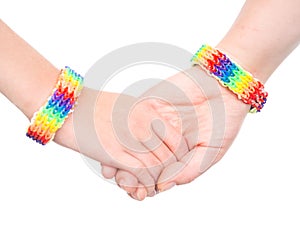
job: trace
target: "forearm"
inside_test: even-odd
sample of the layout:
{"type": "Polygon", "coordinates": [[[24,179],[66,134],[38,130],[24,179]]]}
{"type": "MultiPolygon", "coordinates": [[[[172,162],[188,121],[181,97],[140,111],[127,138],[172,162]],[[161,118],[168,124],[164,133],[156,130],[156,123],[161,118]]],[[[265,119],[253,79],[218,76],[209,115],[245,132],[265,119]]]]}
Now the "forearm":
{"type": "Polygon", "coordinates": [[[55,67],[44,58],[28,44],[10,29],[4,22],[0,20],[0,92],[2,93],[13,103],[29,118],[33,117],[34,112],[38,110],[43,104],[49,96],[55,85],[59,72],[55,67]]]}
{"type": "Polygon", "coordinates": [[[281,0],[247,0],[238,17],[230,30],[218,45],[217,47],[229,54],[234,59],[247,70],[253,74],[257,78],[264,82],[268,79],[273,72],[290,53],[290,52],[296,48],[300,40],[300,1],[296,0],[283,1],[281,0]]]}
{"type": "MultiPolygon", "coordinates": [[[[27,43],[11,30],[5,23],[0,20],[0,91],[26,115],[28,119],[31,119],[36,111],[43,105],[51,94],[57,82],[60,71],[56,68],[35,50],[27,43]]],[[[72,124],[72,117],[69,117],[61,129],[57,133],[55,137],[55,141],[60,144],[68,147],[77,150],[72,124]]]]}

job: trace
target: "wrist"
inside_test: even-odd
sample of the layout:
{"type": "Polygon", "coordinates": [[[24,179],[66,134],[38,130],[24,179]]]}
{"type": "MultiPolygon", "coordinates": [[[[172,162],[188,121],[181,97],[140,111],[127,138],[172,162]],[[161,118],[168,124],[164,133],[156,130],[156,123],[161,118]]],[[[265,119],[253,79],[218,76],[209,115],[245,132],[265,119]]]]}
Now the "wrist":
{"type": "Polygon", "coordinates": [[[265,56],[269,55],[269,52],[265,51],[265,52],[257,50],[257,48],[252,47],[248,47],[242,43],[237,42],[234,40],[228,41],[227,39],[223,39],[216,47],[216,48],[227,54],[232,59],[242,67],[263,83],[265,83],[271,75],[275,68],[271,62],[265,61],[265,56]]]}
{"type": "Polygon", "coordinates": [[[77,102],[77,100],[83,87],[83,77],[67,66],[63,69],[62,69],[57,79],[55,86],[52,90],[51,96],[50,96],[44,101],[42,106],[36,111],[32,119],[27,131],[27,136],[40,144],[45,145],[53,139],[57,132],[64,124],[72,112],[77,102]]]}
{"type": "Polygon", "coordinates": [[[28,119],[31,119],[36,111],[38,111],[41,106],[45,103],[51,94],[57,82],[60,71],[56,68],[52,66],[47,66],[49,67],[36,69],[37,72],[29,71],[32,75],[32,79],[33,79],[32,83],[27,83],[23,85],[27,88],[22,89],[26,91],[23,95],[23,99],[20,99],[21,103],[16,106],[20,106],[21,111],[25,114],[28,119]],[[43,75],[43,77],[39,77],[39,75],[43,75]]]}
{"type": "MultiPolygon", "coordinates": [[[[217,80],[213,79],[213,81],[218,88],[219,88],[218,93],[214,94],[212,97],[218,96],[222,96],[222,97],[224,104],[226,113],[234,113],[242,115],[246,115],[248,113],[251,106],[245,103],[238,99],[237,98],[235,94],[231,92],[228,88],[226,88],[220,84],[217,80]]],[[[196,71],[199,76],[203,76],[204,73],[206,75],[204,76],[209,76],[199,65],[195,65],[191,67],[196,71]]]]}
{"type": "Polygon", "coordinates": [[[85,87],[84,87],[81,92],[76,105],[73,112],[69,115],[65,122],[62,126],[57,132],[55,136],[54,141],[58,144],[65,147],[72,149],[72,150],[80,152],[80,149],[78,145],[76,137],[78,137],[78,135],[76,136],[74,125],[74,119],[78,119],[75,121],[83,120],[86,118],[90,118],[91,117],[81,116],[79,117],[80,114],[85,113],[90,113],[93,108],[94,110],[98,95],[98,91],[85,87]],[[88,112],[86,111],[89,110],[88,112]]]}
{"type": "Polygon", "coordinates": [[[251,105],[249,112],[254,113],[260,112],[267,100],[268,94],[264,89],[264,85],[258,80],[253,77],[252,74],[247,71],[242,67],[234,61],[226,54],[221,51],[210,46],[204,43],[194,55],[191,60],[192,64],[198,65],[210,76],[217,80],[221,85],[225,87],[237,96],[237,98],[247,104],[251,105]]]}

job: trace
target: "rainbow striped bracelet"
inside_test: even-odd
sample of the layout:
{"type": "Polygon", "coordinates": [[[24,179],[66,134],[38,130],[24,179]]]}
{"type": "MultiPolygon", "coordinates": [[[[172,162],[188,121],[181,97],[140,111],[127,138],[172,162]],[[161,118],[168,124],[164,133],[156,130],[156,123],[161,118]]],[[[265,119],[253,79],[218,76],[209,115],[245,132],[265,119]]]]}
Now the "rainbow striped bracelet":
{"type": "Polygon", "coordinates": [[[60,129],[70,113],[73,111],[77,100],[83,87],[83,77],[68,67],[66,66],[61,72],[59,76],[58,81],[54,90],[52,94],[47,101],[34,115],[28,128],[26,136],[43,145],[44,145],[51,141],[54,137],[56,132],[60,129]]]}
{"type": "Polygon", "coordinates": [[[228,58],[227,56],[220,51],[211,47],[207,45],[203,45],[196,53],[191,60],[194,65],[199,65],[203,69],[211,76],[215,78],[225,87],[232,91],[241,100],[245,103],[251,105],[250,112],[253,113],[260,112],[267,100],[268,93],[264,89],[264,85],[260,81],[256,79],[248,72],[228,58]]]}

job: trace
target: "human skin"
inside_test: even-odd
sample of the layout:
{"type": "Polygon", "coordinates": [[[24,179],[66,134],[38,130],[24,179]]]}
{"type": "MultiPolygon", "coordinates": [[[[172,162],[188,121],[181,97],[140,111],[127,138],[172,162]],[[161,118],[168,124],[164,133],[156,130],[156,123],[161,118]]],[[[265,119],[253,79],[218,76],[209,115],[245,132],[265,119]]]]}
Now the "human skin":
{"type": "MultiPolygon", "coordinates": [[[[140,197],[151,196],[155,195],[155,184],[163,168],[173,162],[175,162],[185,154],[188,150],[184,138],[166,121],[164,121],[165,131],[164,137],[160,137],[158,128],[155,132],[155,127],[152,123],[153,120],[161,119],[153,107],[147,105],[147,101],[138,104],[133,97],[113,93],[96,91],[88,88],[84,88],[78,100],[78,104],[76,110],[88,109],[93,111],[92,121],[94,125],[90,126],[83,125],[79,131],[86,131],[86,128],[95,128],[97,137],[96,141],[101,141],[101,147],[97,147],[97,142],[91,142],[88,135],[84,135],[78,138],[73,127],[73,114],[70,115],[61,129],[59,129],[54,139],[55,142],[63,146],[79,152],[98,161],[105,167],[110,167],[103,171],[105,177],[112,178],[115,174],[116,170],[119,170],[118,178],[118,182],[122,182],[121,179],[125,179],[131,184],[127,191],[134,192],[138,186],[144,190],[140,192],[140,197]],[[131,147],[142,151],[144,153],[138,153],[130,150],[131,148],[119,142],[116,136],[119,134],[127,135],[128,139],[133,138],[131,147]],[[125,124],[118,128],[118,133],[115,134],[111,117],[113,111],[116,118],[125,119],[127,120],[128,127],[125,124]],[[159,144],[154,148],[144,140],[150,138],[155,139],[159,144]],[[116,109],[114,109],[114,104],[121,96],[123,103],[116,109]],[[127,103],[134,104],[129,117],[123,116],[128,114],[127,103]],[[83,142],[87,144],[78,146],[77,141],[83,142]],[[128,128],[131,134],[128,134],[128,128]]],[[[42,106],[50,95],[57,81],[60,71],[10,29],[5,23],[0,20],[0,91],[25,114],[28,119],[31,119],[36,111],[42,106]]]]}
{"type": "MultiPolygon", "coordinates": [[[[201,138],[199,142],[189,142],[190,137],[201,132],[205,136],[211,132],[210,125],[203,125],[198,129],[193,128],[181,129],[174,123],[178,123],[178,115],[171,111],[169,104],[155,101],[149,101],[140,106],[146,109],[150,106],[154,109],[154,118],[165,117],[165,126],[169,126],[170,132],[175,129],[187,138],[187,145],[181,145],[182,151],[180,156],[175,156],[156,171],[155,176],[161,171],[159,179],[152,175],[144,168],[148,165],[158,164],[156,158],[151,157],[151,164],[144,164],[136,157],[132,160],[132,154],[127,153],[129,160],[125,159],[128,163],[123,166],[110,161],[110,157],[105,154],[106,158],[99,156],[98,160],[103,163],[103,174],[108,178],[115,176],[117,183],[135,198],[141,200],[148,195],[153,195],[154,189],[153,185],[157,185],[157,190],[164,191],[177,184],[186,184],[200,175],[219,160],[226,152],[236,136],[249,107],[236,99],[228,90],[219,86],[220,92],[214,97],[205,97],[199,87],[195,87],[195,83],[188,78],[186,73],[180,72],[168,80],[186,92],[192,102],[187,108],[195,108],[200,123],[211,118],[207,112],[209,102],[217,98],[223,98],[226,113],[226,129],[222,143],[214,148],[215,156],[211,156],[209,161],[202,161],[209,145],[206,141],[209,136],[201,138]],[[140,168],[141,171],[131,170],[132,166],[140,168]],[[169,120],[173,127],[168,125],[169,120]],[[188,148],[190,152],[186,154],[188,148]]],[[[240,14],[232,27],[217,47],[227,53],[237,62],[262,82],[266,82],[272,73],[279,65],[299,43],[300,24],[299,1],[295,0],[288,1],[272,0],[247,0],[240,14]]],[[[8,44],[0,42],[0,59],[6,61],[0,61],[0,91],[6,95],[14,104],[22,110],[27,117],[31,118],[33,114],[43,103],[49,95],[55,84],[59,71],[29,46],[19,41],[17,47],[21,49],[17,52],[11,51],[16,49],[14,41],[17,37],[12,33],[4,33],[8,37],[3,37],[3,24],[1,21],[1,39],[9,40],[8,44]],[[33,96],[27,96],[29,91],[34,92],[33,96]],[[26,83],[19,85],[20,80],[26,81],[26,83]],[[46,74],[48,77],[39,77],[46,74]],[[40,67],[27,67],[36,65],[40,67]],[[15,93],[16,89],[20,92],[15,93]]],[[[72,126],[72,115],[55,137],[55,141],[62,145],[76,150],[76,140],[72,126]]],[[[169,158],[171,153],[177,152],[172,150],[166,151],[167,145],[182,140],[179,134],[172,133],[162,149],[160,150],[166,152],[164,158],[169,158]]],[[[205,73],[198,67],[193,67],[186,72],[194,72],[200,77],[206,77],[205,73]]],[[[88,94],[94,97],[96,93],[87,89],[83,93],[82,99],[89,98],[88,94]]],[[[84,152],[89,156],[95,158],[99,155],[96,150],[84,152]]],[[[106,112],[103,122],[109,122],[110,111],[106,112]]],[[[107,93],[106,95],[113,102],[117,95],[107,93]]],[[[196,118],[187,112],[185,122],[189,121],[188,117],[196,118]]],[[[105,104],[107,111],[112,108],[109,102],[105,104]]],[[[159,90],[164,87],[160,85],[151,91],[159,90]]],[[[149,135],[138,135],[141,140],[149,135]]],[[[111,155],[115,151],[124,151],[113,148],[111,155]]],[[[175,100],[174,104],[180,103],[179,99],[175,100]]],[[[148,116],[148,125],[152,117],[148,116]]],[[[179,147],[175,144],[174,148],[179,147]]]]}
{"type": "MultiPolygon", "coordinates": [[[[296,0],[285,1],[281,0],[247,0],[231,28],[217,46],[217,48],[226,53],[236,62],[262,82],[265,83],[275,70],[290,53],[298,46],[300,39],[300,1],[296,0]]],[[[207,161],[203,161],[207,149],[204,145],[208,145],[208,142],[200,138],[200,141],[188,146],[193,149],[188,153],[179,161],[170,165],[164,169],[157,183],[158,190],[164,191],[176,185],[188,183],[193,180],[222,158],[238,133],[240,128],[249,108],[235,97],[230,91],[220,86],[220,93],[216,96],[222,96],[225,108],[225,132],[223,142],[218,145],[219,149],[217,156],[213,156],[207,161]],[[210,164],[204,170],[200,168],[203,163],[210,164]]],[[[200,111],[210,99],[203,96],[201,89],[197,88],[192,80],[188,79],[187,74],[182,71],[166,80],[173,82],[189,96],[193,102],[194,107],[199,110],[197,118],[200,120],[208,118],[209,113],[200,111]],[[206,102],[199,102],[206,99],[206,102]]],[[[177,117],[176,113],[168,112],[164,114],[164,110],[169,110],[169,104],[166,103],[159,111],[161,115],[173,120],[175,123],[177,117]]],[[[198,67],[193,67],[186,72],[193,71],[198,71],[199,77],[207,77],[208,75],[198,67]]],[[[201,129],[191,129],[194,133],[183,130],[184,136],[197,134],[195,131],[201,131],[201,129]]],[[[202,126],[207,132],[211,132],[212,125],[202,126]]],[[[162,85],[160,85],[156,88],[152,88],[153,91],[161,89],[162,85]]],[[[138,193],[134,192],[131,197],[137,198],[138,193]]],[[[175,105],[180,101],[173,101],[175,105]]]]}

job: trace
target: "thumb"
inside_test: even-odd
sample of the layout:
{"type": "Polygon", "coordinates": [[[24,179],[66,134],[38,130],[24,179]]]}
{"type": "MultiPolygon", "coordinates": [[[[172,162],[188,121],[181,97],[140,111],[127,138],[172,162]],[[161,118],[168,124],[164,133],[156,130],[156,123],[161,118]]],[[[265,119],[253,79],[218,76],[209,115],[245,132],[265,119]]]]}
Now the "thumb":
{"type": "MultiPolygon", "coordinates": [[[[212,165],[214,160],[215,160],[215,156],[210,156],[208,148],[202,147],[196,147],[188,153],[179,161],[172,164],[168,166],[164,169],[159,177],[157,184],[157,188],[159,192],[165,191],[173,187],[173,186],[178,185],[189,183],[195,179],[207,170],[212,165]]],[[[214,153],[215,155],[218,153],[214,153]]]]}

